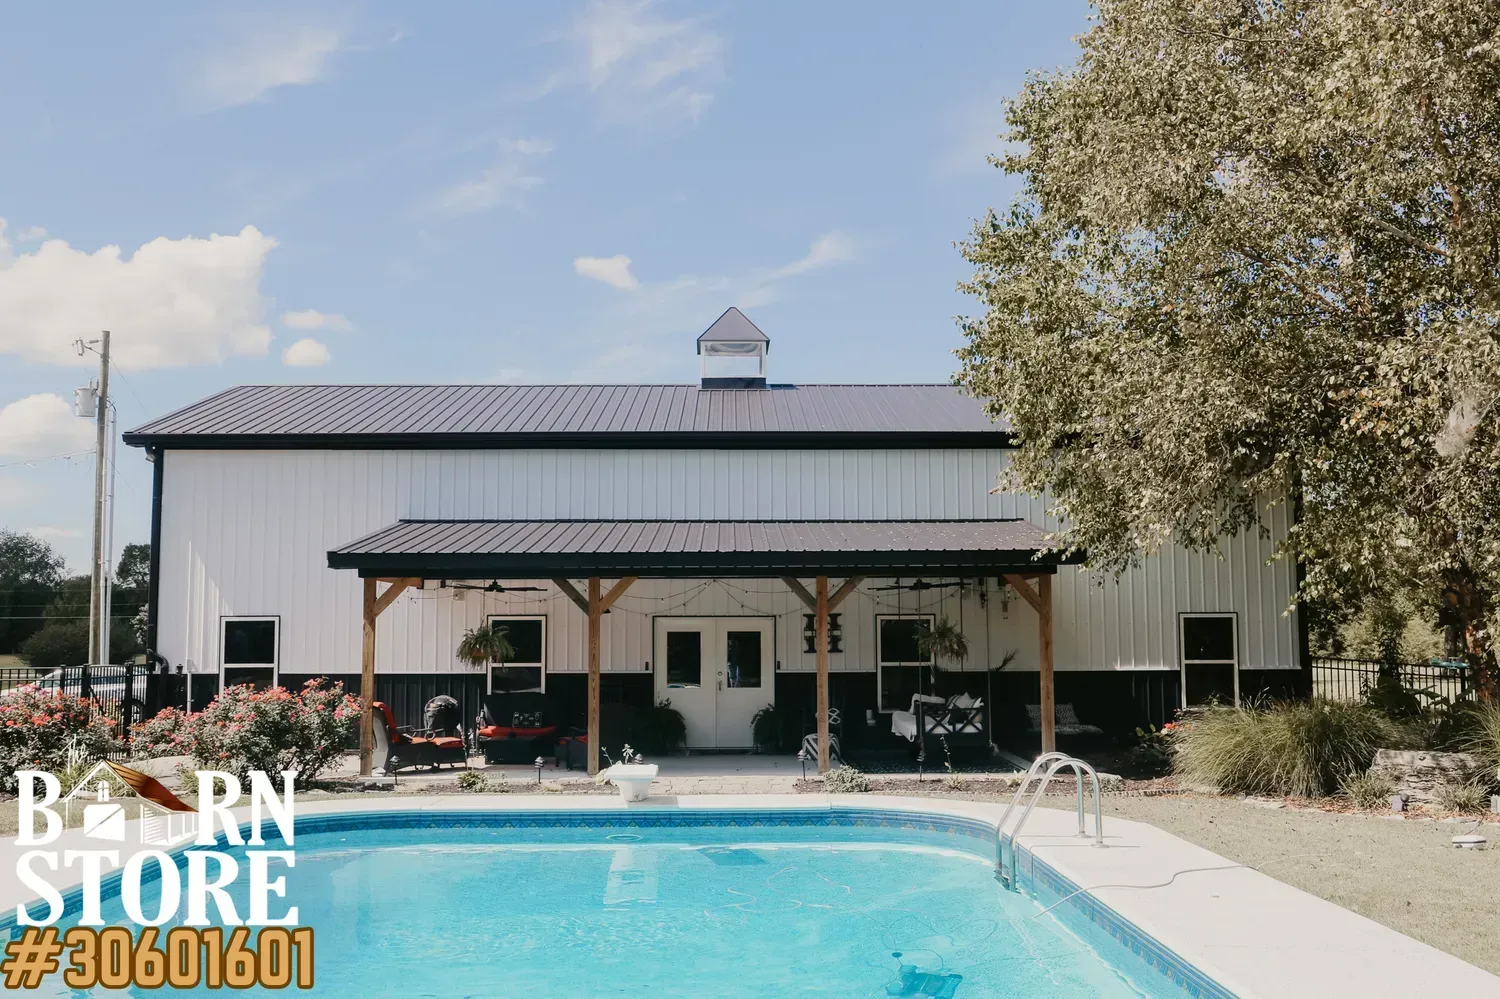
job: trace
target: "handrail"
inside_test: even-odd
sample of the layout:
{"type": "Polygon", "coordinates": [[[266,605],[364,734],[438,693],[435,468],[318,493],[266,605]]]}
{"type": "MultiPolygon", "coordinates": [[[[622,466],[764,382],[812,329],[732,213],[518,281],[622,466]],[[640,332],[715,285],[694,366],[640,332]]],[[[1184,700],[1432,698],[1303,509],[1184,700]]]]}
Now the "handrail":
{"type": "Polygon", "coordinates": [[[1004,867],[1005,826],[1012,811],[1031,782],[1043,765],[1050,764],[1010,836],[1013,846],[1017,841],[1021,830],[1052,779],[1060,769],[1069,768],[1073,770],[1077,793],[1078,837],[1087,837],[1084,809],[1083,775],[1087,772],[1092,786],[1094,811],[1094,846],[1103,847],[1100,786],[1096,770],[1086,761],[1055,751],[1040,756],[1034,761],[1013,796],[996,829],[997,841],[996,878],[1008,887],[1013,887],[1012,880],[1007,878],[1004,867]]]}

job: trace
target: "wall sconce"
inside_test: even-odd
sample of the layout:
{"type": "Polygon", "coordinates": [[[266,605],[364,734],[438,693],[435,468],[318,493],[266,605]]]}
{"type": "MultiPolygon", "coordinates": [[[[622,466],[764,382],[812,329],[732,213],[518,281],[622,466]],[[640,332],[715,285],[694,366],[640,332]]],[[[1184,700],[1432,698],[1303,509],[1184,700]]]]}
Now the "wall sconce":
{"type": "MultiPolygon", "coordinates": [[[[830,653],[841,653],[842,630],[840,613],[831,613],[827,616],[829,620],[828,637],[830,653]]],[[[803,633],[805,652],[811,654],[816,653],[816,616],[812,614],[804,614],[804,624],[803,633]]]]}

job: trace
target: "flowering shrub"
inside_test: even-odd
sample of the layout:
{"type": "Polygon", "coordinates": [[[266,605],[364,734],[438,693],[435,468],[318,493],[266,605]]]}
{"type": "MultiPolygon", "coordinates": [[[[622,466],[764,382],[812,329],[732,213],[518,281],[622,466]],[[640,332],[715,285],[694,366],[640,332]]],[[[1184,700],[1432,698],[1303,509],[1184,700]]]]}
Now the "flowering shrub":
{"type": "Polygon", "coordinates": [[[99,713],[91,702],[77,695],[47,690],[28,685],[0,694],[0,790],[16,792],[16,770],[36,769],[60,773],[79,760],[94,761],[103,758],[115,747],[114,723],[99,713]]]}
{"type": "Polygon", "coordinates": [[[304,787],[324,772],[354,739],[360,714],[360,701],[345,693],[340,682],[325,686],[323,680],[313,679],[295,694],[280,686],[259,692],[248,686],[228,686],[198,718],[192,750],[198,768],[227,771],[247,782],[250,771],[261,770],[272,776],[288,769],[298,773],[298,784],[304,787]]]}
{"type": "Polygon", "coordinates": [[[200,725],[201,714],[184,712],[178,709],[169,707],[143,722],[132,725],[130,729],[130,750],[133,758],[144,759],[193,754],[197,739],[197,731],[200,725]]]}

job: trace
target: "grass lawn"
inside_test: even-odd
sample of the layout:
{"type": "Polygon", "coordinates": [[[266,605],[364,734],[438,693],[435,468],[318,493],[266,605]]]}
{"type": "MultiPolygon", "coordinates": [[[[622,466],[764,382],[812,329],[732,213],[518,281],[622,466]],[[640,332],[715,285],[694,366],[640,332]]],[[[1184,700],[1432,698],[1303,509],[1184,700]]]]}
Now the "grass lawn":
{"type": "MultiPolygon", "coordinates": [[[[1107,832],[1109,815],[1147,823],[1360,914],[1496,974],[1500,974],[1500,825],[1487,823],[1478,830],[1491,840],[1491,849],[1479,851],[1452,848],[1451,836],[1472,830],[1476,821],[1457,823],[1388,818],[1372,814],[1335,814],[1303,809],[1269,808],[1231,797],[1183,796],[1142,797],[1107,795],[1102,802],[1107,832]]],[[[996,796],[935,789],[934,796],[1002,800],[996,796]]],[[[1048,806],[1072,810],[1072,798],[1048,796],[1048,806]]]]}

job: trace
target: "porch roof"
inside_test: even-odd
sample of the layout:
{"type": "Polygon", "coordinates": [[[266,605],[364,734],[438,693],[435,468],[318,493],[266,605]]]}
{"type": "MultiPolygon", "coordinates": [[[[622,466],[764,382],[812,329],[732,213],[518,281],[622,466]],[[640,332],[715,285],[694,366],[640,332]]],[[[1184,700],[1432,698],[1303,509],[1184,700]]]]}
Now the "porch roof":
{"type": "Polygon", "coordinates": [[[364,577],[493,578],[544,578],[556,576],[689,576],[874,575],[1048,573],[1072,559],[1046,549],[1045,531],[1025,520],[983,520],[697,521],[675,520],[402,520],[327,553],[329,568],[357,570],[364,577]]]}

